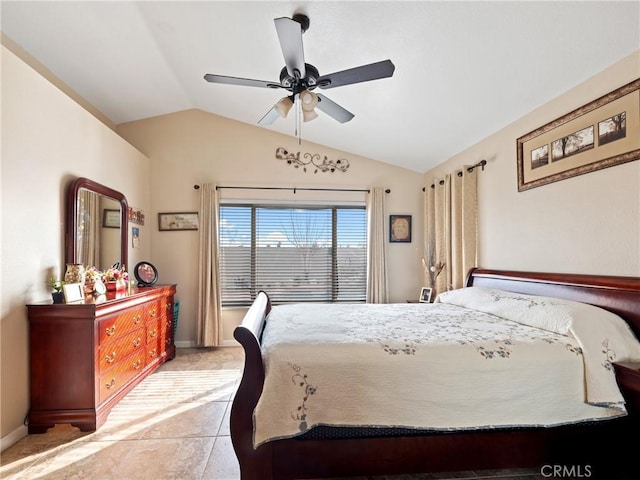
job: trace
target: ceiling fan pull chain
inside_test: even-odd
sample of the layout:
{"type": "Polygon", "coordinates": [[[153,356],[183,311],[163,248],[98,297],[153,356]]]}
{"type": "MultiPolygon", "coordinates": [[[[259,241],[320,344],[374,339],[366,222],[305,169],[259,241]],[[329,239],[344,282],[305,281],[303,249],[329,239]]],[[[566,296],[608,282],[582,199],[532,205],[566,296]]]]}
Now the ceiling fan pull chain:
{"type": "Polygon", "coordinates": [[[296,137],[297,135],[299,145],[301,145],[301,115],[302,117],[301,111],[301,107],[300,94],[295,94],[295,110],[296,114],[295,123],[296,137]]]}

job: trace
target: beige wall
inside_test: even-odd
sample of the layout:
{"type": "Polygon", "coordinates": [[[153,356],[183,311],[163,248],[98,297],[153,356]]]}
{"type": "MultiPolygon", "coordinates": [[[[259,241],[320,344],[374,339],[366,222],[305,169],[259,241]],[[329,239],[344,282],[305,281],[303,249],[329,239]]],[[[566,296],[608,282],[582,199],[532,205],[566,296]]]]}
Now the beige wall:
{"type": "MultiPolygon", "coordinates": [[[[74,177],[87,177],[124,193],[132,205],[149,212],[149,160],[58,89],[29,67],[3,46],[1,53],[1,115],[1,196],[2,231],[1,235],[0,326],[0,434],[3,448],[26,433],[23,422],[29,407],[28,325],[25,304],[51,300],[46,280],[50,271],[58,275],[64,270],[64,229],[65,191],[68,184],[74,177]]],[[[143,227],[141,248],[129,251],[130,262],[149,257],[150,245],[149,236],[143,227]]]]}
{"type": "MultiPolygon", "coordinates": [[[[636,52],[610,68],[521,118],[509,126],[449,160],[439,167],[425,174],[427,182],[463,164],[472,164],[484,158],[489,162],[485,170],[479,174],[479,264],[483,267],[508,269],[640,276],[640,162],[636,161],[550,184],[519,193],[517,189],[516,158],[516,139],[521,136],[639,77],[640,69],[640,52],[636,52]]],[[[627,131],[629,135],[640,135],[636,129],[627,131]]]]}
{"type": "MultiPolygon", "coordinates": [[[[157,212],[198,211],[199,193],[192,187],[196,184],[209,182],[221,185],[297,187],[317,187],[365,189],[374,186],[390,188],[391,192],[386,198],[386,214],[409,214],[413,216],[413,242],[408,244],[388,244],[389,283],[391,301],[417,298],[422,280],[420,259],[422,255],[422,175],[414,172],[305,142],[299,147],[296,139],[258,127],[244,124],[198,110],[190,110],[119,125],[116,131],[150,158],[152,163],[151,184],[152,260],[159,269],[160,281],[177,283],[180,311],[177,334],[178,346],[194,341],[197,285],[197,232],[157,232],[157,212]],[[348,172],[321,173],[305,172],[275,158],[276,148],[281,146],[293,152],[299,151],[323,154],[334,160],[343,155],[351,162],[348,172]]],[[[242,311],[224,310],[225,340],[232,341],[233,328],[241,321],[242,311]]],[[[284,200],[303,199],[319,199],[319,194],[277,192],[270,197],[284,200]]],[[[263,191],[225,191],[221,194],[252,198],[268,195],[263,191]]]]}

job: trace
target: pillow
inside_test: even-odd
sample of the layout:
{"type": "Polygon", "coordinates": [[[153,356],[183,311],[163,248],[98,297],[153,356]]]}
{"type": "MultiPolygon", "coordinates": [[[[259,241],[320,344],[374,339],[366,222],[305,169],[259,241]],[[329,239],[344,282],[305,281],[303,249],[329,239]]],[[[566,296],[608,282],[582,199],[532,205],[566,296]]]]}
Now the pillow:
{"type": "Polygon", "coordinates": [[[481,287],[469,287],[445,292],[439,295],[437,301],[469,308],[492,314],[520,323],[566,335],[570,328],[573,315],[582,315],[584,309],[596,309],[608,315],[607,311],[590,305],[554,298],[528,295],[481,287]]]}

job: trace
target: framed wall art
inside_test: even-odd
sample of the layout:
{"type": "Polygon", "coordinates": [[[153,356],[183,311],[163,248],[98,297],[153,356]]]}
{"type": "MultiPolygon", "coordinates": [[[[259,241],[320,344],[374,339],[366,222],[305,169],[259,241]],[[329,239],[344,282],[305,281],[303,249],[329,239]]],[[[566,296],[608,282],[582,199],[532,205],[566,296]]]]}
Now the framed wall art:
{"type": "Polygon", "coordinates": [[[640,159],[640,79],[637,79],[517,139],[516,143],[518,188],[520,192],[533,188],[605,168],[640,159]]]}
{"type": "Polygon", "coordinates": [[[121,221],[120,210],[114,209],[104,209],[103,214],[103,227],[108,228],[120,228],[121,221]]]}
{"type": "Polygon", "coordinates": [[[411,243],[412,224],[412,219],[411,215],[390,215],[389,234],[389,241],[393,243],[411,243]]]}
{"type": "Polygon", "coordinates": [[[198,212],[179,212],[175,213],[158,213],[158,223],[160,231],[169,231],[192,230],[198,230],[199,226],[198,216],[198,212]]]}

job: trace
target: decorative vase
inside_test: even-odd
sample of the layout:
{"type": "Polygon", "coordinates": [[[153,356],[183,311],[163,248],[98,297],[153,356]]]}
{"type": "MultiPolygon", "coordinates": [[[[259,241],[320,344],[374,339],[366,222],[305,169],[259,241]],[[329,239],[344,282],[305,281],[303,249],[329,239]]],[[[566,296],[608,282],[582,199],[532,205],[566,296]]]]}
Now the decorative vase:
{"type": "Polygon", "coordinates": [[[106,291],[111,292],[115,292],[117,289],[117,282],[115,281],[106,281],[104,282],[106,289],[106,291]]]}
{"type": "Polygon", "coordinates": [[[64,278],[65,283],[79,283],[84,285],[85,281],[85,269],[83,264],[79,264],[67,263],[64,278]]]}
{"type": "Polygon", "coordinates": [[[87,281],[84,285],[84,291],[85,295],[92,295],[94,292],[94,285],[95,285],[93,281],[87,281]]]}
{"type": "Polygon", "coordinates": [[[63,292],[52,292],[52,299],[54,304],[59,304],[64,303],[64,296],[63,292]]]}
{"type": "Polygon", "coordinates": [[[127,290],[127,281],[121,278],[116,281],[116,291],[123,291],[127,290]]]}

